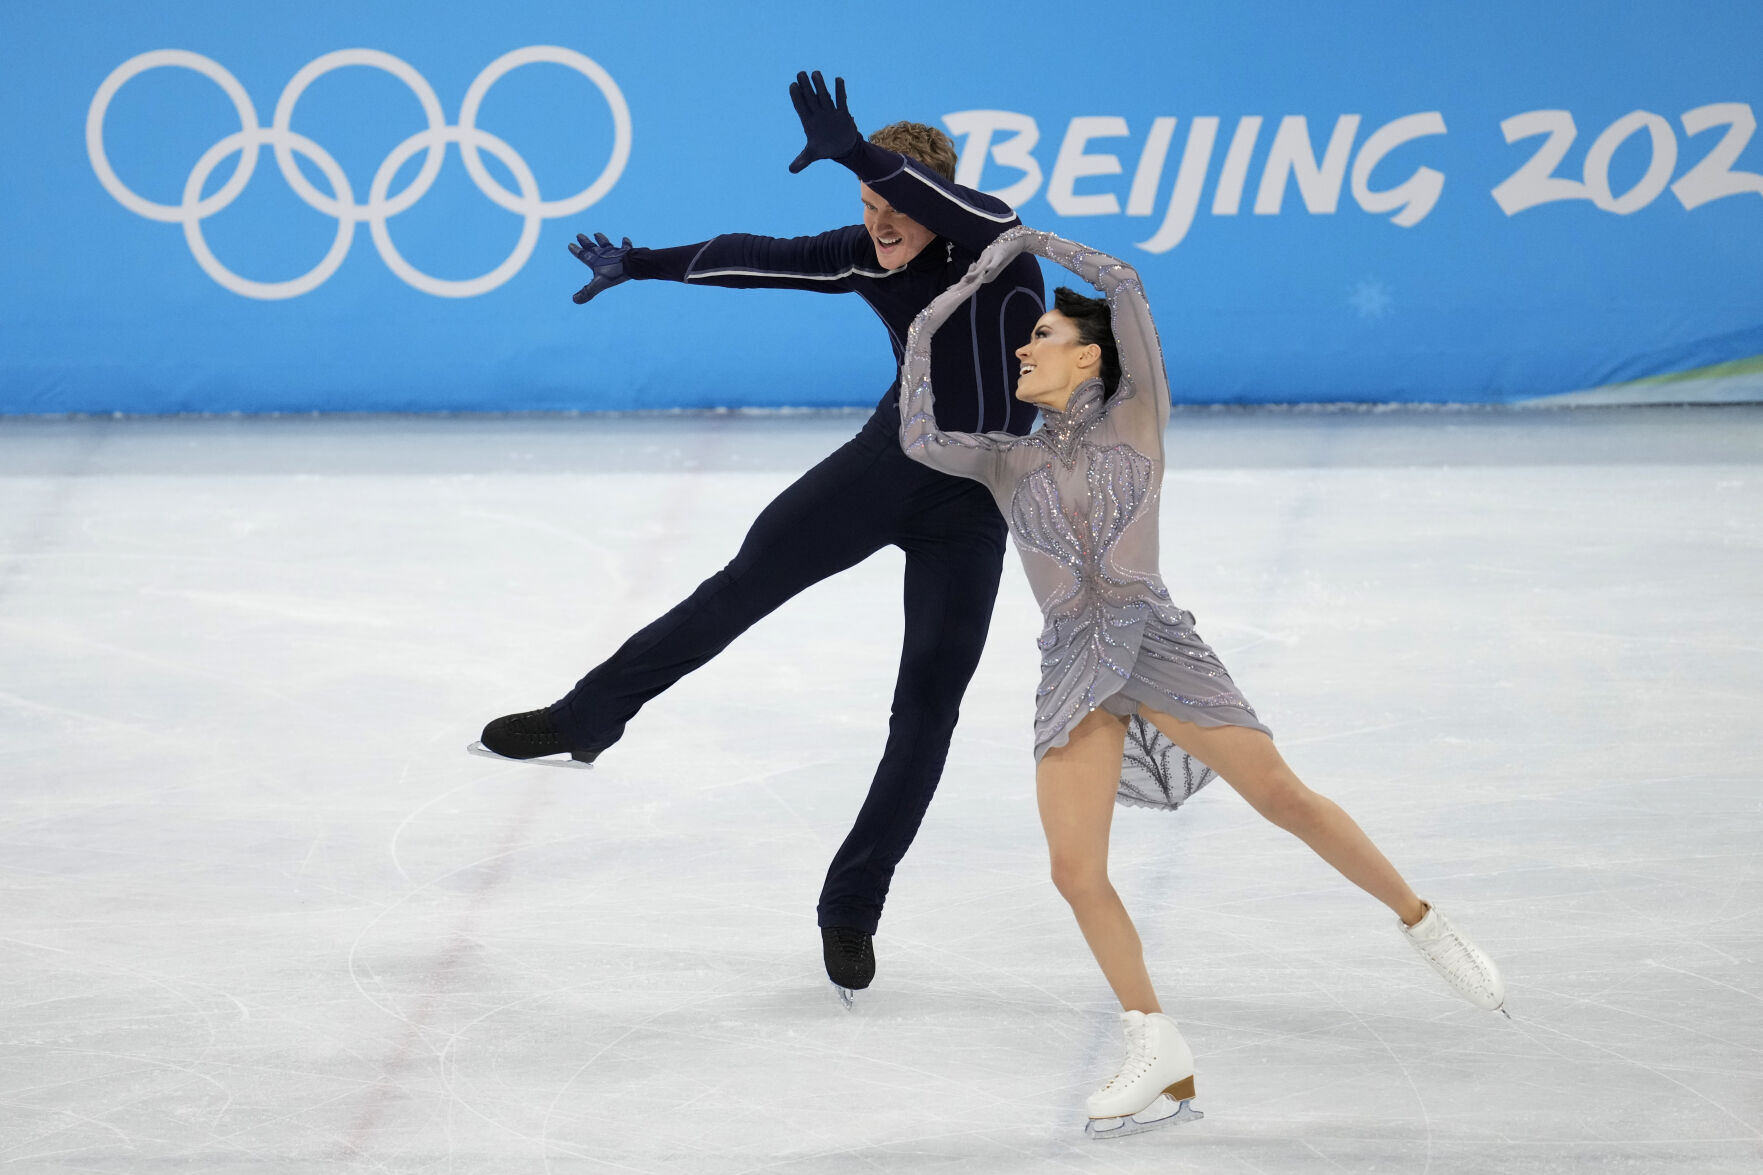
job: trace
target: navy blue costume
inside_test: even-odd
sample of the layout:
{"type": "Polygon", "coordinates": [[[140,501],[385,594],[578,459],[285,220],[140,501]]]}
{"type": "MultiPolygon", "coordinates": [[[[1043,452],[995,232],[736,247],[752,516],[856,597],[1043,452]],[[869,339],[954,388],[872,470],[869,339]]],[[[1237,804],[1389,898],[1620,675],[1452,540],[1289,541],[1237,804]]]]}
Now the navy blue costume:
{"type": "MultiPolygon", "coordinates": [[[[976,482],[927,469],[903,455],[898,440],[898,366],[911,321],[934,297],[959,280],[986,245],[1019,220],[1003,201],[948,182],[913,159],[862,142],[837,159],[898,211],[938,234],[910,263],[892,272],[880,266],[869,233],[859,224],[796,239],[727,234],[691,246],[631,250],[624,262],[629,277],[741,288],[781,288],[860,295],[887,325],[896,360],[896,377],[859,433],[781,493],[756,519],[734,559],[670,611],[640,631],[550,708],[549,715],[573,749],[598,752],[615,742],[641,705],[714,656],[753,624],[799,592],[893,544],[905,552],[905,635],[886,748],[856,822],[829,868],[817,911],[820,926],[852,926],[874,934],[894,870],[913,840],[941,774],[962,697],[982,652],[1001,570],[1006,528],[988,492],[976,482]]],[[[1028,433],[1036,410],[1014,398],[1018,364],[1013,355],[1044,310],[1044,285],[1037,261],[1024,254],[938,331],[931,351],[940,423],[952,431],[1028,433]]]]}

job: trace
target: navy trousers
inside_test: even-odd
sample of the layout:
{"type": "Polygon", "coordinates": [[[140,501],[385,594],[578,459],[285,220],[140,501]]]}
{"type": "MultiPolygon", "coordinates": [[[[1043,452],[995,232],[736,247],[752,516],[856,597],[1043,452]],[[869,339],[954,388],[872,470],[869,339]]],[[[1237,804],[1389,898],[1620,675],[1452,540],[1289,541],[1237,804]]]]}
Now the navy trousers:
{"type": "Polygon", "coordinates": [[[746,629],[801,591],[893,544],[905,552],[903,645],[886,746],[856,822],[830,864],[817,910],[820,926],[855,926],[874,934],[895,868],[910,846],[940,778],[962,697],[982,653],[1000,576],[1007,531],[988,490],[976,482],[931,471],[901,453],[893,420],[883,414],[785,490],[758,515],[735,558],[678,605],[636,634],[550,708],[553,718],[574,749],[600,751],[614,743],[643,704],[719,653],[746,629]]]}

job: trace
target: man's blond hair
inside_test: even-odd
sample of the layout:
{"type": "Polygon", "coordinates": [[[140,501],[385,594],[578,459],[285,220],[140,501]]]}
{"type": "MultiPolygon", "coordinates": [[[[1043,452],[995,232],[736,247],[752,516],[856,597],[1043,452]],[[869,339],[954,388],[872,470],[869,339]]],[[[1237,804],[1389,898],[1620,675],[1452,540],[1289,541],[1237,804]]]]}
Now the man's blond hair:
{"type": "Polygon", "coordinates": [[[951,139],[939,129],[922,123],[900,121],[888,125],[871,134],[868,141],[873,145],[905,155],[925,165],[952,183],[955,177],[957,154],[951,139]]]}

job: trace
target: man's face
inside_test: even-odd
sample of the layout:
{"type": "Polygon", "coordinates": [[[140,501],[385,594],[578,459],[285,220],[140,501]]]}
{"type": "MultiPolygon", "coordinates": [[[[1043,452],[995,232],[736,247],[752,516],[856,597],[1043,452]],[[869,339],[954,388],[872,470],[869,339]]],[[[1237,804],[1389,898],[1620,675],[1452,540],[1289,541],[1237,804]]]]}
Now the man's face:
{"type": "Polygon", "coordinates": [[[932,231],[896,210],[866,184],[859,184],[864,211],[864,225],[872,239],[878,259],[883,268],[893,270],[904,266],[916,257],[936,236],[932,231]]]}

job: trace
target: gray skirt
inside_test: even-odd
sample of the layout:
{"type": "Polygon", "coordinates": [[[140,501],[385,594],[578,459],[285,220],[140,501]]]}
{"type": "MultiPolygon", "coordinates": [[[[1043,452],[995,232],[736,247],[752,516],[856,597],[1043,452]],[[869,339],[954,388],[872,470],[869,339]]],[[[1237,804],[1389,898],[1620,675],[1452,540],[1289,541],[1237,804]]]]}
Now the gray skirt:
{"type": "Polygon", "coordinates": [[[1129,719],[1117,803],[1173,811],[1216,776],[1214,771],[1170,741],[1140,711],[1147,708],[1202,727],[1240,726],[1272,735],[1237,688],[1215,653],[1194,631],[1192,613],[1182,613],[1184,623],[1173,625],[1154,619],[1146,625],[1130,679],[1101,702],[1101,708],[1129,719]]]}

